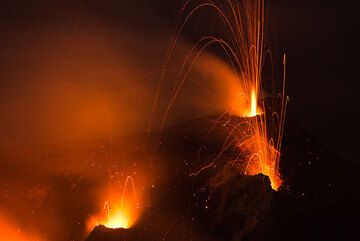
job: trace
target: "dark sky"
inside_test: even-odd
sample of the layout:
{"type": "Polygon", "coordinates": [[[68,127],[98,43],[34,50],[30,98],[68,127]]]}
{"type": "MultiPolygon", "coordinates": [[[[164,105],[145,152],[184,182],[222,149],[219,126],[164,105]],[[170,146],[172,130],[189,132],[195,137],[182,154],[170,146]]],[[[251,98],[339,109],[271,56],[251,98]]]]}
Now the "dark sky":
{"type": "MultiPolygon", "coordinates": [[[[29,136],[38,134],[38,126],[30,125],[29,114],[29,106],[19,108],[19,99],[24,99],[28,102],[32,102],[33,97],[28,89],[34,88],[41,93],[48,90],[33,74],[40,72],[45,72],[49,69],[57,69],[59,75],[61,71],[55,61],[51,63],[41,62],[42,55],[46,54],[46,49],[58,49],[61,41],[70,41],[70,46],[75,49],[82,45],[81,40],[88,38],[80,34],[84,29],[101,37],[103,32],[115,32],[114,35],[129,33],[143,36],[159,34],[149,42],[149,47],[154,48],[167,38],[180,1],[157,0],[153,1],[144,0],[104,1],[87,0],[75,1],[19,1],[14,0],[0,2],[0,84],[1,102],[0,123],[3,129],[0,144],[4,146],[9,142],[13,145],[26,145],[33,144],[29,136]],[[25,138],[23,132],[29,133],[25,138]],[[16,120],[10,116],[16,116],[16,120]]],[[[276,39],[274,41],[277,47],[275,51],[280,55],[285,51],[287,55],[287,90],[291,100],[287,111],[315,136],[346,157],[354,160],[359,160],[357,153],[359,129],[359,95],[358,36],[360,31],[358,18],[359,4],[355,1],[297,1],[277,0],[275,4],[276,39]]],[[[152,58],[149,69],[161,63],[160,58],[152,58]]],[[[71,48],[60,58],[73,60],[71,48]]],[[[193,36],[192,27],[187,27],[184,33],[185,37],[193,36]]],[[[42,106],[41,101],[32,106],[42,106]]],[[[92,43],[87,47],[96,46],[96,43],[92,43]]],[[[48,119],[44,118],[43,123],[47,123],[48,119]]],[[[91,56],[83,55],[88,60],[91,56]]],[[[116,41],[111,43],[113,49],[116,41]]],[[[90,95],[84,94],[84,99],[90,95]]]]}
{"type": "Polygon", "coordinates": [[[360,160],[357,154],[357,137],[359,133],[359,121],[358,106],[360,102],[358,91],[359,87],[359,63],[358,59],[359,53],[358,43],[359,39],[359,21],[357,20],[359,4],[355,1],[278,1],[277,18],[277,23],[278,44],[279,48],[287,53],[288,92],[292,100],[288,110],[316,137],[327,144],[346,157],[356,161],[360,160]]]}

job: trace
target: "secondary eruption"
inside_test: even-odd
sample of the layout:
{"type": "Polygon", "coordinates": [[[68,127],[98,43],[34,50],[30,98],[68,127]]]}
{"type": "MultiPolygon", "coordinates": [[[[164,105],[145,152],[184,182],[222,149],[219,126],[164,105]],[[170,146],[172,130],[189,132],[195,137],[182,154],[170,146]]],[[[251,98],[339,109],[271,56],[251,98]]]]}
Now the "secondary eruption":
{"type": "MultiPolygon", "coordinates": [[[[280,186],[282,182],[279,171],[280,149],[286,105],[284,97],[284,90],[281,94],[281,102],[280,115],[275,112],[271,113],[270,118],[278,116],[278,126],[268,126],[267,121],[267,109],[262,97],[263,107],[263,112],[257,107],[262,93],[263,73],[263,66],[265,57],[265,5],[264,0],[244,0],[229,6],[232,10],[228,18],[234,20],[234,31],[230,31],[236,40],[233,44],[236,48],[240,57],[240,61],[235,63],[240,67],[242,79],[244,82],[245,95],[249,97],[250,101],[250,109],[247,115],[249,117],[248,126],[249,138],[239,142],[238,146],[243,153],[247,152],[247,161],[244,173],[248,175],[253,175],[261,173],[269,177],[273,189],[277,190],[280,186]],[[268,131],[278,130],[275,135],[269,135],[268,131]]],[[[284,58],[284,67],[285,65],[285,56],[284,58]]],[[[283,88],[285,87],[284,81],[283,88]]]]}
{"type": "Polygon", "coordinates": [[[229,27],[231,38],[231,51],[234,55],[232,63],[238,66],[240,79],[243,83],[244,93],[250,103],[249,110],[244,112],[243,116],[248,117],[245,123],[246,129],[241,138],[235,138],[239,141],[237,145],[241,152],[246,158],[246,164],[243,170],[245,175],[255,175],[261,173],[269,177],[273,189],[277,190],[280,186],[282,182],[279,171],[280,149],[284,118],[286,105],[284,98],[284,92],[282,93],[280,114],[270,113],[270,118],[278,116],[278,126],[268,126],[267,119],[267,107],[263,98],[262,99],[263,69],[264,61],[266,57],[265,34],[265,5],[264,0],[245,0],[241,1],[228,1],[230,12],[214,3],[214,7],[218,10],[220,14],[229,27]],[[262,110],[257,106],[261,99],[263,106],[262,110]],[[275,137],[267,132],[277,130],[275,137]]]}
{"type": "MultiPolygon", "coordinates": [[[[228,163],[222,172],[215,176],[216,186],[224,182],[230,177],[223,173],[229,173],[229,169],[237,170],[247,175],[263,174],[269,177],[273,189],[278,190],[282,182],[279,170],[280,151],[287,103],[288,99],[285,95],[285,55],[283,60],[284,70],[283,82],[276,83],[273,72],[270,82],[265,80],[263,70],[264,65],[267,59],[272,65],[273,61],[271,52],[266,44],[267,21],[264,0],[230,0],[226,1],[208,0],[191,7],[192,1],[186,1],[182,8],[180,16],[190,8],[190,12],[186,16],[183,24],[179,26],[172,38],[170,48],[171,50],[181,31],[192,16],[201,9],[208,8],[216,12],[225,26],[229,34],[227,38],[210,35],[201,38],[192,48],[181,69],[179,78],[179,89],[200,55],[211,45],[218,45],[225,54],[234,73],[236,84],[230,86],[238,86],[238,91],[228,91],[234,95],[230,99],[232,103],[227,105],[232,107],[224,111],[223,116],[230,113],[230,117],[239,117],[238,124],[233,126],[228,135],[235,138],[236,146],[240,153],[239,158],[228,163]],[[265,99],[263,86],[271,86],[271,97],[265,99]]],[[[214,162],[199,169],[195,174],[217,164],[214,162]]],[[[171,101],[175,99],[177,91],[171,101]]],[[[270,66],[273,71],[273,66],[270,66]]]]}
{"type": "Polygon", "coordinates": [[[91,231],[95,226],[102,225],[108,228],[115,229],[120,228],[127,229],[134,225],[139,217],[140,213],[140,206],[136,188],[135,187],[133,179],[131,176],[127,176],[122,191],[116,190],[111,189],[108,193],[107,200],[104,202],[103,207],[100,213],[91,217],[88,222],[88,230],[91,231]]]}

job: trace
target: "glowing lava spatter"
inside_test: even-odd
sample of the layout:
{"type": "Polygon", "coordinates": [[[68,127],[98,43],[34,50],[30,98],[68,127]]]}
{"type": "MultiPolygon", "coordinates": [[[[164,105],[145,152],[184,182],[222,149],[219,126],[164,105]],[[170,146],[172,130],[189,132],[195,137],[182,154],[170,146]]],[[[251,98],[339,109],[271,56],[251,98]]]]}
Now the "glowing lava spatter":
{"type": "Polygon", "coordinates": [[[250,175],[263,174],[269,177],[273,189],[276,190],[281,186],[282,182],[279,170],[280,152],[283,133],[288,97],[285,98],[285,78],[286,58],[285,54],[283,60],[284,71],[282,91],[278,96],[281,96],[279,106],[275,105],[272,107],[275,109],[271,114],[270,120],[266,115],[267,111],[260,112],[258,111],[256,94],[253,90],[251,93],[251,109],[247,119],[245,122],[245,130],[241,130],[242,134],[244,133],[248,137],[244,139],[242,138],[235,138],[239,140],[237,145],[243,154],[248,157],[244,170],[244,174],[250,175]]]}
{"type": "Polygon", "coordinates": [[[103,206],[101,213],[92,217],[91,217],[88,223],[88,231],[92,230],[95,226],[99,225],[103,225],[108,228],[122,228],[127,229],[134,225],[140,215],[140,206],[133,179],[131,176],[128,176],[125,181],[122,193],[116,192],[109,193],[109,195],[103,206]]]}
{"type": "Polygon", "coordinates": [[[109,228],[124,228],[126,229],[130,227],[131,225],[129,218],[130,220],[130,214],[125,211],[121,204],[120,207],[118,210],[114,210],[110,208],[109,203],[106,201],[104,205],[104,210],[106,210],[107,214],[106,218],[107,220],[102,223],[105,226],[109,228]]]}
{"type": "MultiPolygon", "coordinates": [[[[185,23],[198,9],[209,8],[217,12],[228,31],[229,37],[206,36],[197,42],[189,55],[194,54],[197,48],[201,49],[194,55],[198,56],[207,47],[212,44],[218,44],[224,51],[234,71],[235,78],[241,87],[241,92],[232,97],[234,104],[227,106],[236,106],[230,110],[232,116],[240,116],[239,123],[229,135],[235,135],[237,146],[241,154],[240,160],[229,161],[231,168],[238,167],[238,171],[248,175],[263,174],[269,177],[273,189],[277,190],[282,183],[279,170],[280,151],[286,110],[287,98],[284,93],[285,83],[285,56],[284,60],[284,75],[283,82],[277,84],[273,76],[271,84],[264,83],[263,76],[263,66],[267,56],[273,64],[271,53],[266,45],[265,0],[229,0],[225,1],[215,0],[204,0],[191,10],[186,18],[185,23]],[[265,102],[262,88],[266,84],[271,86],[273,103],[265,102]],[[247,109],[243,108],[244,104],[239,102],[239,95],[249,104],[247,109]],[[282,89],[281,94],[276,91],[282,89]],[[243,166],[244,158],[247,162],[243,166]],[[258,103],[262,104],[260,109],[258,103]]],[[[227,179],[227,169],[218,175],[227,179]]],[[[195,59],[187,60],[190,64],[185,63],[184,66],[188,65],[191,67],[197,57],[195,59]]],[[[183,13],[191,1],[186,1],[182,9],[183,13]]],[[[179,33],[182,29],[184,24],[180,26],[179,33]]],[[[189,71],[182,69],[181,73],[189,71]]],[[[212,165],[206,165],[206,169],[212,165]]]]}

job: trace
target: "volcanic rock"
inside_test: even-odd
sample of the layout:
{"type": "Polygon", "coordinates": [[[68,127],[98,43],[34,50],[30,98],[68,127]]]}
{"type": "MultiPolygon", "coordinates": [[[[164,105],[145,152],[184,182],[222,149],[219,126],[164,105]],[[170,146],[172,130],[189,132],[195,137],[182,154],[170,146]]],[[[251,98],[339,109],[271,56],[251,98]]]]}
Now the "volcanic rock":
{"type": "Polygon", "coordinates": [[[114,229],[104,227],[106,226],[100,225],[98,227],[97,225],[86,240],[87,241],[115,241],[122,240],[126,238],[127,230],[122,228],[114,229]]]}
{"type": "MultiPolygon", "coordinates": [[[[188,210],[189,217],[196,217],[196,222],[192,225],[200,226],[198,232],[211,234],[211,240],[259,240],[259,237],[265,237],[265,231],[271,217],[271,206],[274,192],[271,188],[269,179],[264,175],[248,176],[238,174],[229,181],[228,185],[223,185],[211,193],[203,193],[196,195],[192,206],[188,209],[185,205],[179,204],[182,210],[188,210]],[[200,207],[197,204],[206,202],[206,208],[200,207]]],[[[86,241],[91,241],[136,240],[158,240],[159,236],[158,231],[147,225],[147,223],[156,222],[156,215],[151,218],[145,218],[141,223],[130,229],[110,229],[103,226],[97,226],[90,234],[86,241]]],[[[197,240],[210,240],[205,236],[198,235],[197,240]]],[[[162,209],[162,216],[167,212],[172,212],[168,209],[162,209]]],[[[175,236],[168,240],[181,240],[175,236]]],[[[149,214],[156,209],[156,204],[154,210],[148,210],[149,214]]],[[[197,236],[193,232],[192,236],[197,236]]],[[[171,192],[167,194],[173,195],[171,192]]]]}
{"type": "MultiPolygon", "coordinates": [[[[284,182],[281,188],[277,191],[272,190],[268,178],[262,175],[249,176],[235,174],[224,183],[213,190],[209,186],[207,181],[214,170],[192,177],[188,176],[190,167],[172,165],[177,172],[169,172],[169,182],[157,187],[152,194],[158,197],[138,225],[133,228],[126,240],[239,240],[253,241],[274,240],[353,240],[359,223],[359,205],[360,201],[356,194],[359,168],[355,163],[346,160],[318,141],[303,129],[297,122],[290,119],[286,124],[280,169],[284,182]],[[156,226],[160,219],[162,224],[156,226]]],[[[204,142],[201,128],[189,129],[184,133],[184,126],[177,126],[164,131],[164,144],[161,151],[177,159],[172,163],[184,163],[179,160],[193,160],[199,156],[198,151],[204,142]]],[[[221,133],[216,133],[206,149],[196,161],[205,161],[211,159],[219,151],[216,142],[220,142],[221,133]]],[[[117,234],[113,232],[108,233],[98,230],[96,238],[92,233],[93,241],[108,241],[112,236],[123,237],[121,233],[117,234]]],[[[221,157],[224,162],[233,157],[230,150],[221,157]]]]}

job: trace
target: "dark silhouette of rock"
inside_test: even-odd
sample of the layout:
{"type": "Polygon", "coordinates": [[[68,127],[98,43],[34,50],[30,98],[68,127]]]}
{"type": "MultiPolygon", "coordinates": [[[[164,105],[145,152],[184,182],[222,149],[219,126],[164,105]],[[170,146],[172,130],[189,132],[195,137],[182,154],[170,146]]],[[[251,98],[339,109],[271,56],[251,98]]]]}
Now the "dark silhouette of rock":
{"type": "MultiPolygon", "coordinates": [[[[312,137],[293,120],[288,120],[283,142],[282,159],[280,165],[281,172],[284,182],[279,191],[272,191],[268,177],[262,175],[248,176],[232,173],[229,179],[223,184],[214,189],[210,187],[208,181],[216,171],[212,169],[196,176],[188,176],[195,165],[210,160],[218,153],[222,138],[221,128],[215,129],[205,144],[207,150],[202,150],[199,159],[199,148],[203,147],[207,126],[198,126],[191,122],[162,130],[163,136],[160,152],[173,156],[174,160],[170,165],[168,182],[158,186],[151,194],[157,198],[155,203],[147,210],[138,224],[129,230],[119,232],[115,230],[107,231],[97,229],[90,236],[92,241],[107,241],[116,236],[120,239],[126,236],[126,240],[243,240],[247,241],[280,240],[350,240],[354,237],[359,219],[359,199],[356,194],[358,182],[357,177],[359,169],[354,163],[347,161],[312,137]],[[197,164],[191,163],[186,165],[180,160],[196,160],[197,164]],[[186,129],[184,125],[196,126],[186,129]]],[[[225,162],[233,157],[233,150],[230,149],[221,156],[221,160],[225,162]]]]}
{"type": "Polygon", "coordinates": [[[117,229],[112,229],[104,227],[106,226],[100,225],[96,227],[95,227],[93,231],[90,234],[86,241],[96,241],[100,240],[107,241],[114,241],[123,240],[126,238],[126,234],[127,230],[121,228],[117,229]]]}

